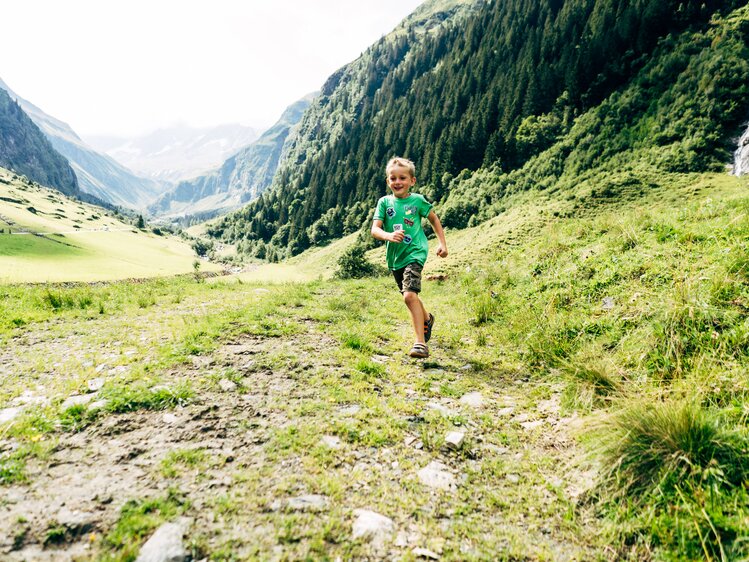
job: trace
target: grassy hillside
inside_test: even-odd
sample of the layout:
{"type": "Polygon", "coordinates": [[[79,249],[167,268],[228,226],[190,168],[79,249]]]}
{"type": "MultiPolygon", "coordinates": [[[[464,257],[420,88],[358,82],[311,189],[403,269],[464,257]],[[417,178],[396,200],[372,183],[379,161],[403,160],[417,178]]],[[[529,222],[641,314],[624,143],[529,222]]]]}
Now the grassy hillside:
{"type": "MultiPolygon", "coordinates": [[[[185,546],[197,559],[419,559],[434,555],[443,560],[739,560],[749,555],[749,442],[746,405],[749,359],[749,185],[746,179],[719,174],[670,174],[646,190],[635,189],[612,202],[591,198],[584,181],[571,199],[517,193],[511,209],[486,224],[448,233],[449,258],[430,258],[425,274],[443,273],[444,279],[424,282],[424,300],[438,318],[428,361],[406,358],[411,339],[407,316],[391,279],[265,284],[247,281],[202,283],[186,278],[59,288],[5,286],[0,307],[0,413],[0,480],[12,501],[0,509],[0,525],[13,535],[0,547],[12,559],[32,558],[40,552],[129,561],[160,523],[187,516],[185,546]],[[361,508],[389,517],[391,524],[381,535],[356,534],[361,508]],[[449,431],[464,432],[466,443],[451,448],[447,443],[449,431]],[[435,482],[423,473],[427,468],[440,474],[435,482]]],[[[301,269],[330,270],[341,248],[330,245],[326,253],[301,254],[295,263],[301,269]]]]}
{"type": "MultiPolygon", "coordinates": [[[[194,253],[188,244],[172,236],[159,236],[151,232],[134,228],[103,209],[68,199],[59,193],[29,182],[4,169],[0,169],[0,270],[0,283],[30,282],[93,281],[173,275],[193,271],[194,253]]],[[[202,264],[203,270],[219,269],[210,264],[202,264]]]]}

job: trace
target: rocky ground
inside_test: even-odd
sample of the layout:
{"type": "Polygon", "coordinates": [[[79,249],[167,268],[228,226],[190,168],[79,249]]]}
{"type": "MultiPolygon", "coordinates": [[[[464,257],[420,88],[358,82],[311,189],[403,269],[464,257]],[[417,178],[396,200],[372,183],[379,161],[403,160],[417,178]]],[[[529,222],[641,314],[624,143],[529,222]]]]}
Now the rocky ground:
{"type": "MultiPolygon", "coordinates": [[[[575,435],[582,423],[576,415],[562,415],[560,389],[517,373],[498,381],[436,344],[430,361],[414,361],[386,345],[368,353],[354,366],[324,322],[299,314],[294,334],[279,336],[248,334],[226,337],[212,351],[162,369],[157,387],[191,386],[194,394],[166,409],[137,408],[117,413],[107,409],[106,385],[117,378],[135,380],[136,366],[150,360],[151,339],[169,340],[162,329],[169,315],[161,308],[151,322],[101,324],[101,339],[95,344],[83,333],[97,324],[80,325],[78,334],[54,321],[28,327],[0,354],[7,400],[0,412],[0,454],[9,456],[23,444],[11,429],[37,411],[63,412],[72,406],[89,416],[79,429],[61,429],[59,422],[37,438],[50,446],[25,460],[25,478],[5,485],[0,503],[0,555],[4,560],[173,559],[357,559],[386,560],[596,559],[606,551],[596,538],[600,526],[583,500],[595,473],[583,463],[575,435]],[[55,387],[55,365],[67,358],[87,365],[86,376],[55,387]],[[126,530],[126,512],[155,498],[159,503],[148,521],[138,519],[126,530]]],[[[176,317],[194,312],[189,304],[169,307],[176,317]]]]}

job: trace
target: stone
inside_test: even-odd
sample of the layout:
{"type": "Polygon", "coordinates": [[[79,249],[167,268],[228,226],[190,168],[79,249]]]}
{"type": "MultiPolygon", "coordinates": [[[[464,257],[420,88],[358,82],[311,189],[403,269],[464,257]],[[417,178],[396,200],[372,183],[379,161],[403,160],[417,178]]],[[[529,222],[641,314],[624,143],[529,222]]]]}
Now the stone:
{"type": "Polygon", "coordinates": [[[55,519],[58,525],[61,525],[74,534],[80,534],[85,533],[92,529],[96,520],[95,516],[91,513],[71,510],[66,507],[62,507],[57,514],[55,519]]]}
{"type": "Polygon", "coordinates": [[[393,520],[385,516],[370,510],[362,509],[358,509],[353,512],[357,517],[353,524],[353,539],[361,538],[370,540],[372,542],[381,544],[390,538],[394,530],[394,524],[393,520]]]}
{"type": "Polygon", "coordinates": [[[325,435],[321,439],[321,444],[332,449],[339,449],[341,445],[340,437],[325,435]]]}
{"type": "Polygon", "coordinates": [[[437,411],[444,416],[449,416],[453,413],[450,409],[443,405],[439,403],[435,402],[430,402],[426,404],[426,409],[431,410],[437,411]]]}
{"type": "Polygon", "coordinates": [[[371,361],[382,364],[387,362],[391,360],[392,359],[388,356],[384,355],[375,355],[371,357],[371,361]]]}
{"type": "Polygon", "coordinates": [[[270,290],[263,288],[258,288],[254,289],[254,291],[255,294],[265,294],[270,293],[270,290]]]}
{"type": "Polygon", "coordinates": [[[183,542],[183,537],[189,522],[185,519],[181,519],[176,522],[163,524],[159,527],[142,547],[135,562],[184,562],[188,560],[189,554],[185,548],[183,542]]]}
{"type": "Polygon", "coordinates": [[[17,417],[22,411],[22,407],[11,407],[0,410],[0,423],[5,423],[11,421],[17,417]]]}
{"type": "Polygon", "coordinates": [[[500,417],[506,417],[512,415],[514,411],[514,407],[507,407],[497,410],[496,415],[500,417]]]}
{"type": "Polygon", "coordinates": [[[526,430],[532,430],[537,428],[543,425],[545,421],[541,420],[536,420],[534,421],[529,421],[520,423],[521,427],[522,427],[526,430]]]}
{"type": "Polygon", "coordinates": [[[605,310],[610,310],[615,307],[615,302],[613,298],[608,296],[602,299],[602,309],[605,310]]]}
{"type": "Polygon", "coordinates": [[[460,403],[468,406],[474,408],[481,408],[484,404],[484,398],[480,392],[471,392],[460,398],[460,403]]]}
{"type": "Polygon", "coordinates": [[[519,475],[515,474],[507,474],[505,477],[508,481],[514,484],[517,484],[520,480],[520,479],[519,475]]]}
{"type": "Polygon", "coordinates": [[[232,381],[228,379],[220,379],[218,384],[222,391],[227,392],[234,392],[237,388],[237,384],[232,381]]]}
{"type": "Polygon", "coordinates": [[[48,398],[44,396],[37,396],[31,391],[26,391],[12,401],[12,404],[17,406],[34,405],[43,405],[49,402],[48,398]]]}
{"type": "Polygon", "coordinates": [[[449,448],[453,450],[459,450],[463,445],[465,441],[465,432],[452,431],[448,432],[445,438],[445,445],[449,448]]]}
{"type": "Polygon", "coordinates": [[[328,506],[328,501],[325,496],[313,494],[309,494],[289,499],[286,503],[286,508],[292,511],[319,512],[324,510],[328,506]]]}
{"type": "Polygon", "coordinates": [[[449,472],[447,467],[439,461],[432,461],[425,467],[418,472],[417,475],[422,484],[435,489],[448,490],[455,488],[456,484],[455,476],[449,472]]]}
{"type": "Polygon", "coordinates": [[[96,395],[95,393],[93,394],[79,395],[75,395],[71,396],[64,401],[61,405],[61,409],[65,410],[74,406],[85,405],[90,403],[96,395]]]}
{"type": "Polygon", "coordinates": [[[339,409],[339,413],[346,416],[353,416],[361,411],[361,406],[354,404],[339,409]]]}
{"type": "Polygon", "coordinates": [[[87,410],[92,411],[102,409],[103,409],[107,406],[108,402],[107,400],[103,399],[102,400],[98,400],[90,403],[87,410]]]}
{"type": "Polygon", "coordinates": [[[171,413],[165,413],[162,417],[162,418],[165,423],[172,424],[176,423],[179,419],[175,414],[171,413]]]}
{"type": "Polygon", "coordinates": [[[90,392],[95,392],[99,391],[103,387],[105,382],[103,378],[99,377],[87,381],[87,387],[90,392]]]}
{"type": "Polygon", "coordinates": [[[412,550],[412,553],[418,558],[424,558],[434,560],[439,560],[440,556],[436,553],[432,551],[425,548],[417,547],[412,550]]]}

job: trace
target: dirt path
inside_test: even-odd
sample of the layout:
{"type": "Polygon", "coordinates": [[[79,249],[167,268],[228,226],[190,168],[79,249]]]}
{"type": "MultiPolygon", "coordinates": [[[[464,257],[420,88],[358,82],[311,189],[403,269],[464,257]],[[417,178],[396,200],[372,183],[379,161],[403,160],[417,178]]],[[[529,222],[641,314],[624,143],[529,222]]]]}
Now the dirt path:
{"type": "MultiPolygon", "coordinates": [[[[0,555],[7,560],[73,560],[99,558],[108,546],[104,540],[122,519],[122,509],[127,501],[167,497],[171,490],[179,490],[181,514],[189,519],[185,542],[196,555],[224,559],[284,560],[305,558],[386,559],[435,555],[449,560],[494,559],[497,552],[510,559],[594,560],[597,524],[578,501],[592,477],[570,462],[580,454],[572,435],[580,420],[561,416],[559,389],[521,381],[458,396],[441,393],[441,380],[470,385],[473,374],[457,366],[427,366],[400,356],[372,356],[374,363],[419,369],[419,376],[404,386],[381,374],[365,381],[369,392],[356,401],[336,401],[335,396],[346,389],[349,370],[330,353],[339,345],[309,321],[302,332],[288,338],[244,336],[167,373],[171,385],[188,380],[203,390],[187,405],[166,411],[139,411],[105,415],[79,433],[61,432],[50,455],[27,464],[28,481],[4,487],[0,511],[0,529],[9,530],[0,540],[0,555]],[[394,523],[386,541],[375,535],[353,538],[358,508],[384,513],[394,523]],[[450,429],[468,434],[469,443],[455,450],[434,441],[450,429]],[[425,483],[420,471],[436,466],[448,483],[445,488],[425,483]],[[395,414],[382,410],[393,403],[395,414]]],[[[28,333],[7,353],[23,358],[22,347],[45,345],[58,349],[66,344],[41,328],[38,334],[28,333]]],[[[0,454],[14,450],[13,440],[0,439],[0,454]]],[[[29,366],[17,360],[11,367],[19,371],[29,366]]]]}

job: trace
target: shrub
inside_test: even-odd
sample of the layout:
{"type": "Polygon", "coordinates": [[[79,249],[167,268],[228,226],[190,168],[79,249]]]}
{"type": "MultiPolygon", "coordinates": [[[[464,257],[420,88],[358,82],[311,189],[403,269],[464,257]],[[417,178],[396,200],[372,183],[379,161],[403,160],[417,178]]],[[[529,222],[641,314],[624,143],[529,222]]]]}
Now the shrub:
{"type": "Polygon", "coordinates": [[[375,265],[366,259],[364,245],[356,244],[347,249],[337,261],[338,267],[335,273],[335,277],[342,279],[355,279],[378,276],[382,274],[382,268],[375,265]]]}

